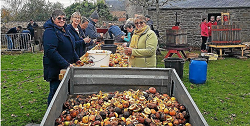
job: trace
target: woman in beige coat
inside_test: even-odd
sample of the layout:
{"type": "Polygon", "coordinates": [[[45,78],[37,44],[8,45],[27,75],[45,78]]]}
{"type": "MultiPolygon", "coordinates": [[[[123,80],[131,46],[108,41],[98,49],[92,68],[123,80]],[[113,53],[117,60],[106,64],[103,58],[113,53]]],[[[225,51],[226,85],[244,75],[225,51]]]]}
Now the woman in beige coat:
{"type": "Polygon", "coordinates": [[[146,23],[146,19],[144,16],[140,15],[136,17],[134,21],[135,23],[136,29],[131,39],[131,43],[129,47],[125,48],[125,54],[130,56],[129,61],[132,67],[156,67],[156,51],[158,42],[156,34],[155,35],[154,31],[150,30],[150,28],[146,23]]]}

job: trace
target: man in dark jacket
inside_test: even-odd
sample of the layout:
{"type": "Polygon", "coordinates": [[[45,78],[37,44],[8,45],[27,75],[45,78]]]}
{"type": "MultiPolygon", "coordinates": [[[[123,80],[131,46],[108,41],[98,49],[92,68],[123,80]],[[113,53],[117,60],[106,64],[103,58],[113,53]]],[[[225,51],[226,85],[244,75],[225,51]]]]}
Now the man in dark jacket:
{"type": "Polygon", "coordinates": [[[65,69],[68,67],[73,67],[72,63],[76,63],[75,62],[79,63],[79,58],[74,48],[75,47],[74,42],[75,44],[74,39],[72,35],[65,32],[66,24],[65,25],[66,17],[65,13],[60,10],[55,10],[52,14],[52,16],[44,25],[45,30],[43,35],[44,55],[43,59],[44,73],[44,78],[45,80],[50,82],[50,92],[48,98],[48,105],[49,105],[60,83],[59,76],[60,71],[61,69],[65,69]]]}
{"type": "Polygon", "coordinates": [[[98,21],[99,17],[98,13],[95,11],[91,14],[89,21],[90,21],[88,25],[88,26],[85,31],[87,36],[88,36],[92,39],[101,38],[103,37],[103,34],[97,33],[96,26],[95,26],[98,21]]]}
{"type": "Polygon", "coordinates": [[[10,35],[6,35],[7,43],[8,41],[7,49],[14,49],[15,47],[14,42],[11,40],[14,40],[17,36],[13,34],[15,34],[21,31],[22,29],[22,27],[20,26],[16,27],[14,27],[10,29],[7,33],[8,34],[12,34],[10,35]]]}
{"type": "Polygon", "coordinates": [[[31,39],[33,39],[34,35],[34,28],[38,27],[38,24],[36,23],[31,19],[29,24],[27,25],[27,29],[30,31],[31,35],[31,39]]]}

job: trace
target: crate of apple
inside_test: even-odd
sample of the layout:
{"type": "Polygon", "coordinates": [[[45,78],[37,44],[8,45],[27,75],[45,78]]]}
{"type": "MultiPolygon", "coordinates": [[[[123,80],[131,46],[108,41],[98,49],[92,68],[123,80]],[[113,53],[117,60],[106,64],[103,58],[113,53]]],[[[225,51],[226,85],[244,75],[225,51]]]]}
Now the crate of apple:
{"type": "Polygon", "coordinates": [[[150,87],[147,91],[139,90],[133,90],[131,89],[123,91],[109,92],[105,93],[101,91],[97,94],[83,95],[78,95],[75,97],[69,98],[63,105],[63,110],[60,115],[55,121],[55,126],[120,126],[166,126],[192,126],[189,122],[189,113],[184,105],[178,102],[175,97],[171,97],[167,94],[162,94],[156,91],[155,87],[150,87]]]}

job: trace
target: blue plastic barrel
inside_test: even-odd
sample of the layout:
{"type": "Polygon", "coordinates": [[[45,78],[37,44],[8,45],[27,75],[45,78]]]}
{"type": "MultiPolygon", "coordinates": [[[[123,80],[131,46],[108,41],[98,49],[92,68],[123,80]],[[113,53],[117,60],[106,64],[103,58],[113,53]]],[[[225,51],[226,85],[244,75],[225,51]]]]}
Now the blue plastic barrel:
{"type": "Polygon", "coordinates": [[[192,59],[190,64],[189,67],[189,81],[194,84],[204,84],[206,82],[207,76],[207,64],[206,59],[202,58],[194,58],[196,59],[192,59]]]}

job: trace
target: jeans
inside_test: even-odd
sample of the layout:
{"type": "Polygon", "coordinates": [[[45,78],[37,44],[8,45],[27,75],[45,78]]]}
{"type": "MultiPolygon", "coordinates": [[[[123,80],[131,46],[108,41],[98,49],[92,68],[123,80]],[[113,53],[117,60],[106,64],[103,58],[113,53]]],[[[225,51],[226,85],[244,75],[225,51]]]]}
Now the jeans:
{"type": "Polygon", "coordinates": [[[10,36],[6,35],[7,42],[8,44],[7,45],[7,49],[13,49],[13,44],[12,40],[10,36]]]}
{"type": "Polygon", "coordinates": [[[208,38],[208,42],[212,42],[211,39],[212,39],[210,35],[208,38]]]}
{"type": "Polygon", "coordinates": [[[48,107],[50,103],[59,85],[61,81],[59,80],[52,80],[54,81],[50,81],[50,91],[48,97],[48,107]]]}

